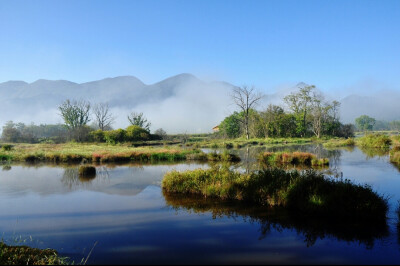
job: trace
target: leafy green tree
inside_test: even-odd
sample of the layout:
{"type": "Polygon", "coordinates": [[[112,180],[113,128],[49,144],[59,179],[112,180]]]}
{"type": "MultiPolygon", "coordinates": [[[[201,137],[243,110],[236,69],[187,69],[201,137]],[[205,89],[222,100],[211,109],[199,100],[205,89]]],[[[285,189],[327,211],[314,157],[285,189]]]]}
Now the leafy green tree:
{"type": "Polygon", "coordinates": [[[297,131],[299,135],[303,137],[307,135],[307,131],[310,123],[309,114],[313,100],[313,96],[312,93],[314,92],[315,86],[313,85],[299,84],[299,92],[294,92],[283,98],[285,102],[295,115],[297,122],[297,131]]]}
{"type": "Polygon", "coordinates": [[[150,136],[149,131],[136,125],[130,125],[126,130],[126,140],[129,141],[148,140],[150,139],[150,136]]]}
{"type": "Polygon", "coordinates": [[[359,130],[367,131],[371,131],[373,128],[376,122],[377,121],[373,118],[366,115],[361,115],[361,116],[355,119],[355,121],[356,125],[359,130]]]}
{"type": "Polygon", "coordinates": [[[85,127],[90,120],[90,110],[91,106],[90,103],[83,100],[77,101],[71,101],[68,99],[61,104],[58,108],[66,126],[70,131],[72,138],[78,141],[82,141],[86,136],[87,131],[89,131],[85,127]]]}
{"type": "Polygon", "coordinates": [[[128,119],[131,124],[131,125],[135,125],[145,129],[149,132],[150,132],[150,128],[151,124],[144,116],[143,113],[139,113],[133,112],[132,113],[128,115],[128,119]]]}
{"type": "Polygon", "coordinates": [[[225,118],[221,123],[219,127],[220,131],[221,134],[224,135],[229,138],[236,138],[240,136],[241,134],[241,126],[242,114],[238,113],[239,112],[234,112],[233,114],[225,118]]]}

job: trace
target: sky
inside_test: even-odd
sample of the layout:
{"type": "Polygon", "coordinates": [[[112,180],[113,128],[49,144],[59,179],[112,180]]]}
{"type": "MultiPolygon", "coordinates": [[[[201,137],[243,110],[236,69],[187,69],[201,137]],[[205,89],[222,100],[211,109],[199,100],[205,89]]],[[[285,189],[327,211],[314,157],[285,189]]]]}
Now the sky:
{"type": "Polygon", "coordinates": [[[173,1],[166,0],[152,1],[84,1],[39,1],[0,0],[0,82],[12,80],[34,81],[38,79],[67,80],[79,83],[124,75],[134,75],[148,85],[181,73],[191,73],[204,80],[222,80],[237,85],[253,85],[267,93],[285,86],[302,82],[313,84],[331,94],[347,93],[353,90],[363,91],[384,88],[400,90],[400,1],[376,0],[320,1],[239,1],[207,0],[173,1]]]}

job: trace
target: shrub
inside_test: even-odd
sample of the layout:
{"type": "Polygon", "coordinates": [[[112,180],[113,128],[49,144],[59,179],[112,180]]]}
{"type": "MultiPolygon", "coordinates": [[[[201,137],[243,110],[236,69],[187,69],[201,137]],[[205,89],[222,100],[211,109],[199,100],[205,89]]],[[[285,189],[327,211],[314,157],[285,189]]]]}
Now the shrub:
{"type": "Polygon", "coordinates": [[[122,129],[118,129],[116,130],[104,131],[104,137],[107,143],[112,144],[121,143],[119,142],[124,142],[126,135],[126,131],[122,129]]]}
{"type": "Polygon", "coordinates": [[[13,145],[7,144],[6,144],[2,146],[2,150],[5,151],[11,151],[13,147],[13,145]]]}
{"type": "Polygon", "coordinates": [[[91,141],[96,142],[105,142],[105,132],[103,130],[99,129],[100,130],[96,130],[89,133],[90,139],[91,141]]]}
{"type": "Polygon", "coordinates": [[[130,125],[126,130],[126,141],[133,141],[144,140],[148,140],[150,139],[150,135],[148,131],[136,125],[130,125]]]}

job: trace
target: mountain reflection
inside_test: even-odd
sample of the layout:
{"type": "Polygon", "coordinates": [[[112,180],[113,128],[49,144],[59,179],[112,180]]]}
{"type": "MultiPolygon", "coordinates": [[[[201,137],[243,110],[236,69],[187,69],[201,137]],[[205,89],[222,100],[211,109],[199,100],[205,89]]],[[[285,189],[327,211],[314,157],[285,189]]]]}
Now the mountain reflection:
{"type": "Polygon", "coordinates": [[[267,237],[272,230],[280,232],[286,229],[295,230],[299,236],[304,237],[304,241],[308,247],[313,246],[317,240],[332,237],[342,241],[362,243],[368,249],[372,248],[376,240],[389,236],[389,230],[386,220],[379,222],[359,221],[350,223],[342,221],[338,219],[318,219],[314,217],[306,217],[291,213],[282,208],[272,208],[256,206],[237,202],[227,202],[200,197],[184,195],[171,194],[163,192],[164,197],[168,206],[176,210],[182,209],[190,212],[199,213],[211,212],[214,219],[223,217],[234,218],[239,218],[260,224],[260,239],[267,237]]]}

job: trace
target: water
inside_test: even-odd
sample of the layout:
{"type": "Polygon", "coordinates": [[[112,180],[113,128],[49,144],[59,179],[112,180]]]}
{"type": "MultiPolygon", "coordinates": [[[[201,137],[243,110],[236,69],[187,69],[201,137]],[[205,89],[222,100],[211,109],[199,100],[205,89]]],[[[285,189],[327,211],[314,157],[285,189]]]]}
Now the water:
{"type": "Polygon", "coordinates": [[[98,166],[96,179],[79,179],[76,166],[32,165],[4,165],[0,173],[0,230],[4,239],[11,243],[18,237],[33,247],[56,249],[62,256],[68,256],[78,263],[93,249],[87,264],[241,264],[246,263],[303,264],[400,264],[400,249],[395,210],[400,199],[400,173],[397,167],[390,163],[386,152],[362,151],[357,148],[351,149],[324,150],[320,145],[302,145],[298,146],[245,148],[237,151],[243,159],[240,168],[255,168],[254,157],[258,152],[268,150],[300,150],[313,152],[331,159],[330,169],[322,169],[327,173],[348,178],[358,183],[368,183],[379,193],[389,197],[390,208],[386,225],[363,228],[346,226],[337,223],[292,217],[289,213],[251,206],[186,197],[175,197],[163,195],[160,185],[164,173],[173,169],[182,170],[208,167],[208,164],[140,165],[98,166]]]}

